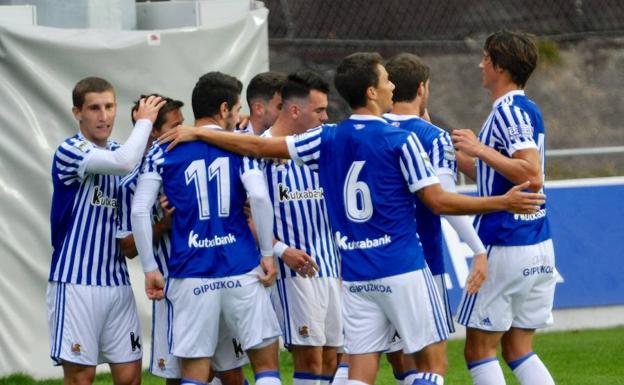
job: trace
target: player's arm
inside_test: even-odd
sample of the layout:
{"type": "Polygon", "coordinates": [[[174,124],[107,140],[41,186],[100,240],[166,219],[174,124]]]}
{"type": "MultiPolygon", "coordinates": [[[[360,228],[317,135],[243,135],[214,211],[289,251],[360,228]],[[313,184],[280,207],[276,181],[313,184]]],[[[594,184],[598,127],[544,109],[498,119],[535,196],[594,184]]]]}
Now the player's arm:
{"type": "MultiPolygon", "coordinates": [[[[473,252],[472,271],[466,282],[466,290],[471,294],[477,292],[487,277],[487,259],[486,250],[471,222],[467,216],[444,215],[444,217],[451,225],[463,241],[466,242],[473,252]]],[[[454,176],[450,173],[439,173],[440,184],[445,191],[453,193],[457,192],[454,176]]]]}
{"type": "Polygon", "coordinates": [[[496,170],[514,184],[519,184],[529,180],[530,184],[529,189],[533,191],[539,191],[543,185],[543,176],[539,154],[537,148],[527,148],[514,151],[511,158],[504,155],[492,148],[480,142],[473,132],[467,129],[453,130],[452,136],[453,142],[458,151],[462,152],[471,157],[478,158],[486,163],[496,170]]]}
{"type": "Polygon", "coordinates": [[[458,169],[466,175],[473,180],[476,180],[476,173],[475,158],[468,155],[462,151],[456,150],[455,155],[458,169]]]}
{"type": "MultiPolygon", "coordinates": [[[[159,198],[160,205],[163,210],[163,217],[152,225],[153,239],[153,243],[157,244],[163,236],[165,234],[171,229],[172,220],[172,216],[175,210],[175,207],[170,207],[166,196],[162,195],[159,198]]],[[[132,233],[120,239],[119,240],[122,255],[131,259],[137,256],[138,254],[133,234],[132,233]]]]}
{"type": "Polygon", "coordinates": [[[167,151],[173,149],[177,144],[190,141],[200,140],[224,149],[238,154],[255,158],[279,158],[286,159],[290,158],[285,137],[264,138],[253,135],[241,135],[234,133],[207,129],[199,127],[178,126],[162,135],[158,140],[162,143],[169,143],[167,151]]]}
{"type": "Polygon", "coordinates": [[[145,288],[148,298],[153,299],[160,299],[164,298],[164,280],[154,257],[153,246],[153,233],[151,219],[151,209],[157,198],[162,181],[157,173],[152,172],[139,175],[138,181],[134,197],[132,202],[131,215],[131,221],[135,243],[145,274],[145,288]]]}
{"type": "Polygon", "coordinates": [[[128,174],[141,159],[151,131],[153,123],[157,119],[158,112],[165,102],[162,98],[151,96],[146,99],[141,99],[139,107],[135,113],[136,124],[131,134],[123,145],[115,151],[110,151],[98,148],[93,148],[87,155],[79,171],[82,175],[91,173],[121,175],[128,174]]]}
{"type": "Polygon", "coordinates": [[[260,263],[266,275],[259,278],[263,285],[270,286],[275,280],[277,273],[275,266],[273,254],[273,227],[274,221],[273,210],[268,191],[263,174],[257,169],[251,169],[245,171],[241,176],[241,180],[248,194],[253,224],[257,234],[260,251],[262,257],[260,263]]]}

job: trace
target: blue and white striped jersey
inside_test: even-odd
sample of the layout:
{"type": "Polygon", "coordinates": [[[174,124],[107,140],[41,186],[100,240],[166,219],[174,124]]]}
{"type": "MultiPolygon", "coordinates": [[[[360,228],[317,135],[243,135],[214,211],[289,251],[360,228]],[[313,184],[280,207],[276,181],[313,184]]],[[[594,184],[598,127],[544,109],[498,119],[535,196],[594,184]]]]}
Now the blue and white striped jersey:
{"type": "MultiPolygon", "coordinates": [[[[456,178],[457,168],[454,149],[450,136],[447,132],[424,120],[414,115],[407,115],[385,114],[384,118],[392,125],[415,133],[419,139],[431,162],[436,175],[448,174],[456,178]]],[[[426,261],[433,275],[439,275],[446,272],[444,260],[449,258],[449,252],[442,232],[441,219],[416,197],[416,218],[418,226],[418,234],[423,247],[426,261]]]]}
{"type": "Polygon", "coordinates": [[[318,172],[324,194],[334,238],[342,259],[341,273],[344,281],[360,281],[376,279],[400,274],[420,269],[425,266],[422,248],[417,236],[413,193],[421,188],[439,182],[416,135],[391,126],[379,116],[353,115],[336,126],[325,125],[301,135],[287,138],[290,155],[297,162],[307,164],[310,169],[318,172]]]}
{"type": "MultiPolygon", "coordinates": [[[[131,206],[135,191],[140,170],[142,163],[135,167],[131,173],[122,178],[118,191],[117,198],[119,203],[119,207],[117,229],[117,238],[120,239],[124,238],[132,233],[131,218],[131,206]]],[[[164,277],[168,276],[167,262],[170,252],[170,240],[169,233],[163,234],[158,243],[154,248],[154,255],[159,270],[164,277]]],[[[163,210],[158,202],[152,207],[152,223],[158,222],[164,215],[163,210]]]]}
{"type": "MultiPolygon", "coordinates": [[[[298,165],[292,160],[285,161],[270,159],[266,159],[261,164],[264,171],[270,196],[273,204],[275,217],[274,228],[274,237],[290,246],[304,251],[314,258],[320,269],[317,277],[340,277],[338,253],[334,245],[332,234],[327,213],[324,190],[320,186],[318,174],[312,171],[305,165],[298,165]]],[[[279,258],[279,278],[296,277],[296,272],[291,269],[279,258]]],[[[262,137],[271,137],[270,129],[262,133],[262,137]]]]}
{"type": "MultiPolygon", "coordinates": [[[[130,285],[125,259],[120,256],[115,235],[118,202],[116,198],[116,191],[121,177],[113,175],[95,174],[85,173],[85,162],[95,145],[84,138],[80,133],[64,141],[56,150],[52,166],[53,192],[51,210],[51,236],[53,251],[49,281],[88,285],[107,286],[130,285]]],[[[113,151],[120,147],[116,142],[108,141],[107,149],[113,151]]]]}
{"type": "Polygon", "coordinates": [[[260,255],[243,210],[247,195],[241,180],[250,171],[261,172],[257,161],[248,159],[202,142],[192,142],[180,144],[170,152],[165,152],[166,145],[162,145],[156,142],[150,150],[144,163],[141,177],[160,178],[163,184],[164,193],[172,206],[176,208],[171,233],[171,251],[168,262],[169,278],[215,278],[245,274],[259,265],[260,255]]]}
{"type": "MultiPolygon", "coordinates": [[[[541,113],[537,105],[526,97],[523,90],[516,90],[508,93],[496,100],[493,105],[493,110],[485,122],[479,134],[480,141],[496,150],[505,156],[510,157],[517,151],[527,149],[538,149],[540,156],[542,171],[545,171],[545,131],[541,113]]],[[[507,212],[499,212],[477,216],[475,220],[475,226],[481,239],[485,245],[503,245],[507,246],[535,244],[550,238],[549,224],[546,215],[546,208],[544,204],[536,214],[515,214],[507,212]]],[[[501,174],[481,160],[476,162],[478,196],[490,196],[503,194],[514,185],[501,174]]]]}

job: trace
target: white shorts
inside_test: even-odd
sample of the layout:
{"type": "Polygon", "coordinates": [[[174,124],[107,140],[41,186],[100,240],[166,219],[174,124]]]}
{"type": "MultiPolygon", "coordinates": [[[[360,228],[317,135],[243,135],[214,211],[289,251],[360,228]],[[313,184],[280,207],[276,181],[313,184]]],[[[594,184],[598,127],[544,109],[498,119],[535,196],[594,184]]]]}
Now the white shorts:
{"type": "MultiPolygon", "coordinates": [[[[150,372],[153,374],[162,378],[173,379],[181,378],[180,364],[179,359],[170,353],[169,348],[168,333],[171,322],[171,307],[166,299],[161,301],[153,301],[152,326],[152,350],[150,360],[150,372]]],[[[219,340],[212,363],[213,368],[217,371],[225,371],[241,367],[249,362],[247,355],[243,350],[239,341],[232,334],[221,319],[219,340]]]]}
{"type": "Polygon", "coordinates": [[[345,340],[345,350],[350,354],[360,354],[387,351],[396,329],[401,337],[405,354],[419,351],[426,346],[447,339],[448,335],[437,290],[429,269],[424,269],[370,281],[352,282],[343,282],[343,305],[345,340]]]}
{"type": "Polygon", "coordinates": [[[552,309],[556,279],[555,259],[552,241],[548,240],[537,244],[525,246],[488,246],[488,277],[477,294],[469,295],[464,291],[458,310],[458,322],[465,326],[482,330],[504,332],[513,327],[529,329],[536,329],[545,327],[552,324],[552,309]]]}
{"type": "Polygon", "coordinates": [[[233,334],[238,336],[243,350],[251,349],[280,335],[279,326],[267,291],[258,280],[259,267],[245,274],[229,277],[204,279],[200,278],[168,279],[166,289],[166,296],[172,305],[171,350],[173,356],[185,358],[213,357],[217,349],[220,333],[220,326],[224,322],[233,334]]]}
{"type": "Polygon", "coordinates": [[[54,282],[49,282],[47,289],[48,323],[50,332],[51,351],[50,355],[57,366],[65,362],[89,366],[95,366],[101,363],[126,363],[142,360],[142,342],[140,336],[140,326],[132,289],[130,285],[118,286],[93,286],[54,282]]]}
{"type": "Polygon", "coordinates": [[[340,347],[344,344],[341,302],[341,284],[339,278],[312,278],[291,277],[284,279],[279,279],[276,284],[278,296],[272,295],[273,305],[276,310],[284,338],[285,345],[322,346],[340,347]]]}
{"type": "Polygon", "coordinates": [[[436,287],[439,295],[441,304],[442,304],[443,314],[448,332],[453,333],[455,332],[455,328],[453,318],[453,313],[452,311],[446,283],[446,274],[441,274],[437,275],[433,275],[434,282],[436,283],[436,287]]]}

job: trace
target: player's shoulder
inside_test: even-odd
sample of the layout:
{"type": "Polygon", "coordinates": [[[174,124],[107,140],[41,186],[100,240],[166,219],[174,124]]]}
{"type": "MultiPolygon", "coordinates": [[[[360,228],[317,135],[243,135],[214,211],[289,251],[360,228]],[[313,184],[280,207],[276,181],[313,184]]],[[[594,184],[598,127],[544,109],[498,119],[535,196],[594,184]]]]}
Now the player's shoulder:
{"type": "Polygon", "coordinates": [[[54,157],[61,159],[66,162],[70,162],[81,161],[84,157],[84,155],[90,151],[94,146],[92,143],[87,140],[80,134],[76,134],[64,140],[56,149],[54,157]]]}

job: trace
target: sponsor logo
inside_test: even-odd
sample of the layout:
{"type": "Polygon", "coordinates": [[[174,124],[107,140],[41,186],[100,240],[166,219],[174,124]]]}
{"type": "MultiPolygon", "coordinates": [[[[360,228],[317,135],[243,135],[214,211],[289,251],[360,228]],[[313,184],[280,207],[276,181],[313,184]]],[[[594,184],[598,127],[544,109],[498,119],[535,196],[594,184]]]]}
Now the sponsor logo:
{"type": "Polygon", "coordinates": [[[390,235],[385,235],[381,237],[375,239],[371,239],[367,238],[363,240],[348,240],[347,236],[343,236],[338,230],[335,234],[335,239],[336,243],[340,249],[344,250],[367,249],[379,247],[387,245],[392,242],[390,235]]]}
{"type": "Polygon", "coordinates": [[[91,204],[95,206],[102,206],[109,207],[114,209],[118,208],[118,204],[117,199],[113,198],[106,197],[102,191],[99,186],[95,186],[92,197],[91,204]]]}
{"type": "Polygon", "coordinates": [[[517,220],[531,221],[539,219],[545,217],[546,213],[546,209],[540,209],[540,210],[534,213],[530,214],[514,214],[514,219],[517,220]]]}
{"type": "Polygon", "coordinates": [[[279,182],[278,186],[279,202],[287,202],[293,200],[319,200],[324,198],[324,192],[323,188],[315,189],[308,189],[301,191],[297,190],[291,191],[289,187],[279,182]]]}
{"type": "Polygon", "coordinates": [[[309,337],[309,327],[304,325],[304,326],[299,327],[298,330],[299,335],[303,337],[309,337]]]}
{"type": "Polygon", "coordinates": [[[242,286],[239,280],[225,280],[221,281],[216,281],[205,284],[194,288],[192,293],[197,296],[198,295],[211,291],[223,289],[230,289],[242,287],[242,286]]]}
{"type": "Polygon", "coordinates": [[[158,368],[162,370],[165,370],[166,368],[166,360],[163,358],[159,358],[158,361],[158,368]]]}
{"type": "Polygon", "coordinates": [[[141,349],[140,336],[135,334],[134,332],[131,332],[130,335],[131,348],[133,352],[141,349]]]}
{"type": "Polygon", "coordinates": [[[353,285],[349,286],[349,291],[353,293],[368,292],[393,293],[392,292],[391,286],[387,285],[371,283],[363,284],[353,285]]]}
{"type": "Polygon", "coordinates": [[[527,268],[523,269],[523,276],[531,276],[537,274],[553,274],[554,272],[554,268],[553,266],[545,265],[539,265],[541,266],[536,266],[529,268],[527,268]]]}
{"type": "Polygon", "coordinates": [[[224,236],[216,236],[216,235],[212,238],[207,238],[199,239],[199,235],[193,231],[190,231],[188,239],[188,248],[210,248],[218,246],[222,246],[235,243],[236,242],[236,238],[231,232],[224,236]]]}
{"type": "Polygon", "coordinates": [[[79,343],[75,343],[71,345],[71,352],[75,354],[80,354],[81,352],[81,345],[79,343]]]}

